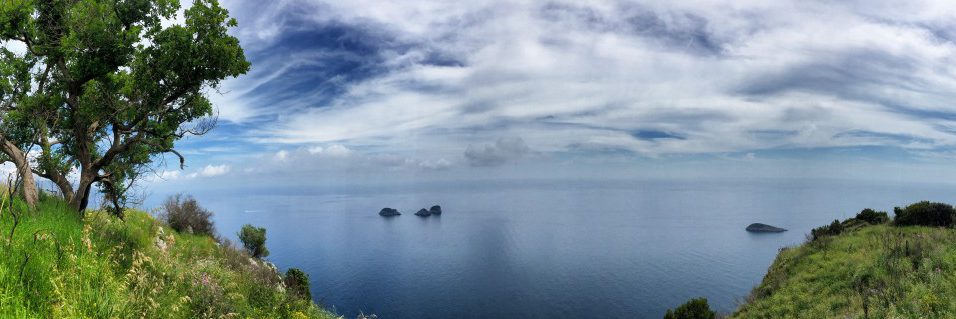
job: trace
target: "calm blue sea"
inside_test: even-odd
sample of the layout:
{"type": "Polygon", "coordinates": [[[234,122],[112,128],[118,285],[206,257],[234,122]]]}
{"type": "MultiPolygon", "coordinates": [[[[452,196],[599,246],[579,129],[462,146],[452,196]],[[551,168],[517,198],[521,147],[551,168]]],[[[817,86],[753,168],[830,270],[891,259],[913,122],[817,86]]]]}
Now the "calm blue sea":
{"type": "Polygon", "coordinates": [[[359,311],[378,314],[380,318],[660,318],[665,310],[693,297],[704,296],[720,311],[731,311],[760,280],[780,248],[801,243],[811,228],[851,216],[864,207],[885,210],[923,199],[956,203],[956,186],[827,180],[742,180],[733,181],[554,181],[437,183],[426,185],[308,189],[278,189],[242,192],[222,191],[195,194],[202,204],[214,210],[218,231],[232,238],[243,223],[266,226],[271,260],[283,269],[297,266],[310,274],[314,299],[352,319],[359,311]],[[750,234],[743,229],[754,221],[791,229],[782,234],[750,234]],[[439,203],[445,211],[441,217],[419,218],[413,212],[439,203]],[[394,219],[376,215],[382,207],[395,207],[405,214],[394,219]]]}

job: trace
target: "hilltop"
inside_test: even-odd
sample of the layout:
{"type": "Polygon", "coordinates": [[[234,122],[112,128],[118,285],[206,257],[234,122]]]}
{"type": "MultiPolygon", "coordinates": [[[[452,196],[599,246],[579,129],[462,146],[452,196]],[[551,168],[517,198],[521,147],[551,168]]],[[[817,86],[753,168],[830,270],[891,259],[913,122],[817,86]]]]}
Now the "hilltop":
{"type": "Polygon", "coordinates": [[[29,213],[25,204],[17,200],[12,209],[6,200],[0,208],[0,296],[0,317],[5,318],[336,318],[339,317],[315,305],[312,301],[287,291],[280,273],[269,263],[253,258],[227,241],[218,240],[206,235],[195,235],[176,232],[143,211],[127,210],[124,221],[104,211],[88,211],[82,218],[62,200],[46,196],[42,196],[35,211],[29,213]]]}
{"type": "MultiPolygon", "coordinates": [[[[835,220],[831,223],[811,230],[804,244],[781,250],[760,284],[755,288],[739,308],[726,318],[956,318],[956,229],[956,209],[947,204],[924,201],[894,210],[895,218],[891,221],[887,213],[865,209],[854,217],[843,221],[835,220]]],[[[696,298],[668,312],[664,318],[684,319],[691,318],[714,318],[718,315],[709,309],[706,299],[696,298]]]]}

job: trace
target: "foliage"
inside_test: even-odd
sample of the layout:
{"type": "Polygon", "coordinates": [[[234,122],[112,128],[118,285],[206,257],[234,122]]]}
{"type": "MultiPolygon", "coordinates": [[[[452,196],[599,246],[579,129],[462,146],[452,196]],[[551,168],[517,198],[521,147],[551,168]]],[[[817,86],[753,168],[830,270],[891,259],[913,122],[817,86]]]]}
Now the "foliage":
{"type": "Polygon", "coordinates": [[[901,226],[917,225],[928,226],[933,226],[950,227],[954,226],[954,215],[956,215],[956,210],[950,205],[943,203],[924,201],[909,205],[901,210],[898,206],[894,210],[895,214],[894,223],[901,226]]]}
{"type": "Polygon", "coordinates": [[[25,53],[14,53],[4,48],[0,52],[0,95],[3,101],[0,105],[0,139],[10,139],[19,148],[5,154],[20,155],[26,145],[38,145],[41,153],[34,168],[38,174],[54,182],[74,209],[83,211],[88,203],[92,187],[99,186],[115,214],[122,214],[128,191],[147,168],[165,155],[176,155],[182,167],[184,158],[175,148],[175,142],[189,135],[202,135],[215,125],[214,110],[206,92],[218,90],[221,80],[247,73],[250,66],[237,39],[228,32],[238,24],[216,0],[194,0],[189,8],[180,11],[180,0],[117,0],[45,1],[14,0],[0,2],[0,43],[17,42],[26,48],[25,53]],[[74,186],[66,177],[74,169],[80,173],[74,186]]]}
{"type": "Polygon", "coordinates": [[[782,250],[759,285],[731,318],[956,318],[956,280],[952,274],[956,273],[956,233],[948,229],[924,227],[892,227],[889,223],[861,228],[797,247],[782,250]]]}
{"type": "Polygon", "coordinates": [[[307,300],[311,300],[310,283],[308,274],[297,268],[291,268],[286,271],[284,278],[284,282],[287,290],[291,293],[307,300]]]}
{"type": "Polygon", "coordinates": [[[200,206],[196,200],[191,196],[180,194],[176,194],[168,197],[163,203],[159,217],[164,222],[176,231],[183,233],[199,234],[215,236],[215,229],[212,219],[212,212],[200,206]]]}
{"type": "Polygon", "coordinates": [[[812,229],[811,232],[811,240],[816,240],[825,236],[831,236],[840,234],[844,229],[843,224],[838,220],[834,220],[831,224],[812,229]]]}
{"type": "Polygon", "coordinates": [[[664,319],[713,319],[716,317],[716,313],[710,309],[709,305],[706,298],[694,298],[681,305],[674,309],[669,309],[665,314],[664,319]]]}
{"type": "Polygon", "coordinates": [[[870,208],[866,208],[856,215],[856,219],[875,225],[889,222],[889,218],[887,213],[883,211],[876,211],[870,208]]]}
{"type": "Polygon", "coordinates": [[[319,308],[309,300],[305,300],[284,291],[276,281],[266,282],[259,280],[257,273],[271,273],[274,279],[278,274],[262,262],[252,262],[243,250],[224,245],[220,247],[211,237],[174,232],[168,229],[144,212],[128,211],[125,222],[104,212],[94,210],[81,219],[64,201],[42,196],[36,212],[29,212],[22,201],[13,202],[13,212],[9,203],[0,204],[0,275],[0,318],[298,318],[337,318],[334,314],[319,308]],[[15,210],[21,217],[19,225],[9,238],[15,210]]]}
{"type": "Polygon", "coordinates": [[[241,229],[238,236],[243,245],[249,253],[251,255],[256,258],[262,258],[268,256],[269,252],[265,245],[266,237],[266,230],[267,229],[246,224],[241,229]]]}

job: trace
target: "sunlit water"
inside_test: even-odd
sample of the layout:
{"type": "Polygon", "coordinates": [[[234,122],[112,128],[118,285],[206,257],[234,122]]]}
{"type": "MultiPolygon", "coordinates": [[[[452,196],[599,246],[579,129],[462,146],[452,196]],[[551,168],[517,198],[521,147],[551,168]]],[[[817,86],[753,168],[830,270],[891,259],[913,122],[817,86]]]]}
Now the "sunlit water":
{"type": "Polygon", "coordinates": [[[249,223],[268,228],[269,259],[283,269],[296,266],[310,274],[314,299],[352,318],[360,311],[386,318],[660,318],[665,310],[693,297],[704,296],[720,311],[732,311],[759,281],[781,247],[801,243],[811,228],[837,219],[850,217],[864,207],[886,210],[922,199],[953,202],[954,186],[818,180],[695,182],[694,181],[449,183],[408,187],[355,188],[344,190],[275,190],[242,194],[224,191],[195,194],[202,204],[213,209],[218,230],[233,238],[242,224],[249,223]],[[750,234],[743,229],[754,221],[791,229],[781,234],[750,234]],[[412,215],[416,210],[439,203],[444,209],[443,216],[423,218],[412,215]],[[384,218],[376,215],[382,207],[392,207],[404,212],[400,217],[384,218]]]}

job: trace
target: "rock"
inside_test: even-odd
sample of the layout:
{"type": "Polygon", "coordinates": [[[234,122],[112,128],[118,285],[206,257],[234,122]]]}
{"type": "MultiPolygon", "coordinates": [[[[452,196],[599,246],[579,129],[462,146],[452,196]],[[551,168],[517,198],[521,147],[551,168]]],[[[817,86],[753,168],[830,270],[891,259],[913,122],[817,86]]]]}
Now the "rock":
{"type": "Polygon", "coordinates": [[[165,253],[168,247],[167,243],[165,242],[161,236],[159,236],[155,238],[155,244],[159,250],[165,253]]]}
{"type": "Polygon", "coordinates": [[[427,217],[431,215],[432,214],[430,211],[423,208],[416,212],[415,215],[423,217],[427,217]]]}
{"type": "Polygon", "coordinates": [[[430,207],[430,213],[434,215],[441,215],[442,213],[442,211],[441,206],[437,205],[430,207]]]}
{"type": "Polygon", "coordinates": [[[386,207],[382,209],[379,213],[380,216],[385,216],[385,217],[402,215],[402,214],[395,209],[386,207]]]}
{"type": "Polygon", "coordinates": [[[360,312],[360,314],[355,318],[358,319],[375,319],[379,318],[375,314],[365,315],[364,313],[360,312]]]}
{"type": "Polygon", "coordinates": [[[788,230],[785,229],[765,224],[759,223],[754,223],[747,226],[746,230],[750,232],[783,232],[788,230]]]}

